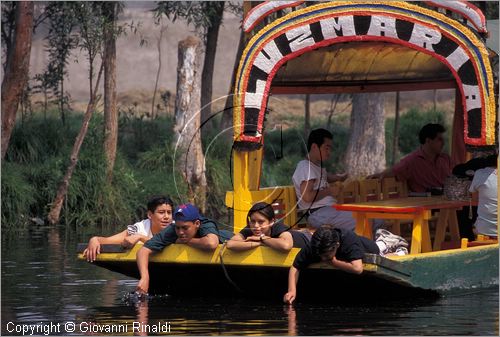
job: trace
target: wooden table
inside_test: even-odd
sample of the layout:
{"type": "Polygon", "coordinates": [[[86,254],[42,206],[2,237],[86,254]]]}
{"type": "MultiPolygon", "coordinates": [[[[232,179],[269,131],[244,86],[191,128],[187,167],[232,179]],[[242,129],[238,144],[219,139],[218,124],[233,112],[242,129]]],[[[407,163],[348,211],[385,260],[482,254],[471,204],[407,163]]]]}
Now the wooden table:
{"type": "Polygon", "coordinates": [[[452,240],[460,241],[456,211],[464,206],[469,205],[469,201],[453,201],[444,199],[441,195],[433,197],[411,197],[358,203],[344,204],[335,204],[334,207],[338,210],[347,211],[351,211],[356,221],[356,233],[372,239],[371,219],[411,219],[413,223],[410,253],[415,254],[422,252],[428,252],[432,251],[428,222],[431,217],[431,210],[439,210],[438,218],[434,243],[434,250],[439,250],[444,239],[446,229],[448,226],[452,240]]]}

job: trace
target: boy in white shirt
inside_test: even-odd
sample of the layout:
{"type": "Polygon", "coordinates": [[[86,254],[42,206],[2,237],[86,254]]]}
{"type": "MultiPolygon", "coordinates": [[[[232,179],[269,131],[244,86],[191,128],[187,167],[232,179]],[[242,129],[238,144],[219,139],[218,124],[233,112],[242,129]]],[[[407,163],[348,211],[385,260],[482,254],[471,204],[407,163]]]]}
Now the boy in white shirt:
{"type": "Polygon", "coordinates": [[[172,222],[173,202],[169,197],[161,196],[157,196],[150,199],[147,204],[147,213],[148,219],[143,220],[127,227],[125,230],[110,237],[103,237],[95,236],[90,239],[87,247],[82,254],[92,263],[100,252],[100,246],[103,244],[120,244],[127,248],[132,248],[136,243],[140,241],[144,243],[153,236],[169,226],[172,222]]]}

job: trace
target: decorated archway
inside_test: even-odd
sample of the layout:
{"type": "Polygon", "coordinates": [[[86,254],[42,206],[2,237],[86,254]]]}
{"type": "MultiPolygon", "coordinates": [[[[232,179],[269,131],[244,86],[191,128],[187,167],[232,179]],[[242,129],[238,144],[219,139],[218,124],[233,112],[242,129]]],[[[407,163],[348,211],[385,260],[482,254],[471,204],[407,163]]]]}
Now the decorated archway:
{"type": "Polygon", "coordinates": [[[250,40],[242,55],[235,86],[234,105],[234,131],[235,149],[243,151],[251,151],[261,148],[265,113],[272,80],[279,68],[288,61],[310,51],[338,43],[353,42],[382,42],[400,45],[428,54],[446,65],[452,74],[462,95],[462,104],[464,111],[464,139],[466,144],[475,146],[492,145],[495,140],[496,109],[493,85],[493,78],[488,51],[480,37],[469,27],[438,12],[405,2],[370,2],[336,1],[302,8],[274,21],[263,28],[250,40]]]}

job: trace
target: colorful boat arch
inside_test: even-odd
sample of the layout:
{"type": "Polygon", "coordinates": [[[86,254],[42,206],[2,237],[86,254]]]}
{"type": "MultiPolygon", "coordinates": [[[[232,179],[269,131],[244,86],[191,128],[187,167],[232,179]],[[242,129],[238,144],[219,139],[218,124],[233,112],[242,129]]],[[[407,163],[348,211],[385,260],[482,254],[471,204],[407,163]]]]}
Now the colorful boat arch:
{"type": "Polygon", "coordinates": [[[235,149],[242,151],[251,151],[261,148],[264,119],[270,87],[274,76],[284,63],[309,51],[337,43],[353,41],[380,41],[402,45],[431,55],[447,66],[453,75],[462,94],[462,105],[464,109],[464,140],[466,144],[476,146],[493,145],[495,141],[496,107],[492,71],[489,58],[489,54],[484,42],[473,30],[461,23],[438,12],[405,2],[390,2],[374,1],[368,2],[346,1],[336,1],[314,5],[300,9],[272,22],[259,31],[248,43],[242,55],[236,79],[233,116],[235,149]]]}

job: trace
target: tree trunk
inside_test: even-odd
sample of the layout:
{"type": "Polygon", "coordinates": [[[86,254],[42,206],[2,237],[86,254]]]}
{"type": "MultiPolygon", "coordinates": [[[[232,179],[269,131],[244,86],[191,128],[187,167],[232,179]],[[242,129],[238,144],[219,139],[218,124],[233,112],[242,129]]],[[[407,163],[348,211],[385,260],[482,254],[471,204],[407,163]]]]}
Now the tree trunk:
{"type": "Polygon", "coordinates": [[[160,28],[160,34],[157,42],[158,56],[158,66],[155,83],[152,100],[151,111],[151,119],[155,119],[156,117],[155,108],[155,104],[156,96],[158,85],[162,64],[162,55],[161,46],[164,30],[165,32],[165,27],[162,25],[160,28]]]}
{"type": "MultiPolygon", "coordinates": [[[[206,37],[206,44],[203,70],[201,80],[201,105],[202,109],[201,114],[201,119],[202,123],[210,119],[211,115],[212,90],[212,86],[217,43],[220,26],[222,22],[224,7],[224,1],[219,2],[213,2],[210,6],[216,6],[216,11],[210,25],[207,30],[206,37]]],[[[205,125],[208,127],[209,123],[205,125]]],[[[213,123],[209,124],[213,126],[213,123]]]]}
{"type": "Polygon", "coordinates": [[[352,110],[350,124],[350,133],[348,146],[345,161],[346,166],[345,170],[352,177],[358,177],[376,173],[383,170],[386,164],[385,155],[384,96],[378,93],[355,94],[353,97],[352,110]]]}
{"type": "MultiPolygon", "coordinates": [[[[231,82],[229,92],[226,101],[220,124],[220,129],[224,131],[232,126],[233,120],[232,121],[233,113],[233,103],[235,84],[236,80],[236,76],[239,64],[244,47],[244,33],[241,28],[239,42],[237,50],[236,58],[234,63],[233,70],[231,77],[231,82]]],[[[231,132],[224,132],[224,135],[228,135],[228,139],[232,139],[233,133],[231,132]]]]}
{"type": "Polygon", "coordinates": [[[200,51],[201,43],[199,39],[191,36],[186,39],[179,42],[178,51],[177,86],[175,109],[175,124],[174,131],[176,144],[175,145],[176,153],[180,154],[175,158],[177,161],[176,165],[182,173],[185,180],[188,185],[189,201],[193,202],[204,212],[206,208],[206,200],[207,182],[205,172],[205,161],[202,149],[200,129],[200,117],[199,113],[200,105],[200,87],[201,75],[199,69],[201,56],[200,51]]]}
{"type": "Polygon", "coordinates": [[[108,184],[112,181],[114,164],[116,156],[118,135],[118,121],[116,91],[116,50],[115,19],[115,14],[116,2],[105,2],[103,7],[106,20],[104,31],[104,106],[105,131],[104,149],[106,160],[107,170],[106,168],[108,184]]]}
{"type": "Polygon", "coordinates": [[[64,102],[64,73],[63,68],[61,68],[60,83],[59,102],[60,113],[62,124],[65,125],[65,121],[64,102]]]}
{"type": "Polygon", "coordinates": [[[310,96],[311,95],[307,94],[305,96],[305,113],[304,132],[304,139],[308,139],[309,134],[311,130],[310,123],[310,96]]]}
{"type": "Polygon", "coordinates": [[[79,152],[87,132],[89,123],[90,120],[95,107],[96,97],[97,92],[103,70],[103,65],[101,64],[94,90],[93,91],[93,95],[89,101],[84,117],[81,128],[74,144],[70,157],[70,163],[64,176],[60,184],[55,198],[52,204],[48,217],[49,223],[54,224],[58,223],[60,218],[60,214],[64,200],[65,200],[69,186],[70,181],[78,160],[79,152]]]}
{"type": "Polygon", "coordinates": [[[32,1],[17,2],[16,11],[16,19],[14,41],[10,51],[11,55],[8,59],[1,90],[1,115],[2,119],[1,138],[1,154],[3,160],[8,148],[12,130],[15,124],[16,114],[19,102],[24,89],[28,80],[30,57],[32,40],[34,5],[32,1]]]}
{"type": "Polygon", "coordinates": [[[391,165],[395,165],[397,157],[399,150],[399,119],[400,113],[399,109],[400,103],[400,91],[396,92],[395,113],[394,127],[393,132],[393,145],[392,152],[391,165]]]}

